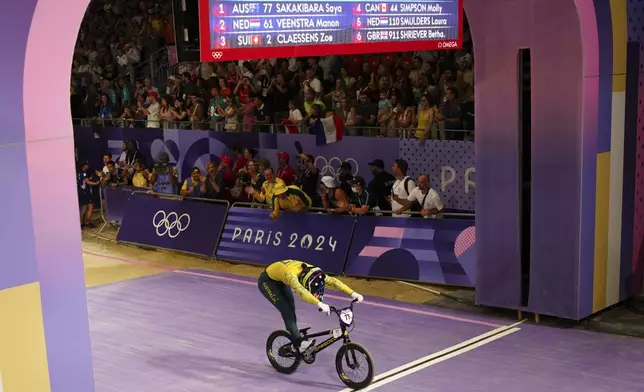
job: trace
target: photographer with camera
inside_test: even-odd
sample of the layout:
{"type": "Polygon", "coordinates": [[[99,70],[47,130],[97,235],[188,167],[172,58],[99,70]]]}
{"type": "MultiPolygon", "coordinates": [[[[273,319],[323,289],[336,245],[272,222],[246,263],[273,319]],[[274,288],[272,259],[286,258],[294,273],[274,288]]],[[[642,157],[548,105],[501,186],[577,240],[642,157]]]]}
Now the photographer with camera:
{"type": "Polygon", "coordinates": [[[170,165],[170,159],[167,152],[161,152],[158,157],[159,163],[155,164],[150,175],[149,184],[152,188],[153,192],[164,194],[176,194],[178,189],[177,168],[170,165]]]}

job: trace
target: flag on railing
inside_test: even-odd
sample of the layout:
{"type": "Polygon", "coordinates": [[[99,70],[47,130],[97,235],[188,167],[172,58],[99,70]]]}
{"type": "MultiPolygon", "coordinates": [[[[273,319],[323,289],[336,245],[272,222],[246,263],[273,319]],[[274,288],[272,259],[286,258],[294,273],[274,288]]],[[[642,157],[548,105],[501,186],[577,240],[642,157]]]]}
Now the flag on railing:
{"type": "Polygon", "coordinates": [[[343,132],[343,127],[344,127],[342,118],[336,114],[318,119],[313,126],[314,133],[316,136],[316,144],[321,145],[333,143],[342,140],[343,132]]]}

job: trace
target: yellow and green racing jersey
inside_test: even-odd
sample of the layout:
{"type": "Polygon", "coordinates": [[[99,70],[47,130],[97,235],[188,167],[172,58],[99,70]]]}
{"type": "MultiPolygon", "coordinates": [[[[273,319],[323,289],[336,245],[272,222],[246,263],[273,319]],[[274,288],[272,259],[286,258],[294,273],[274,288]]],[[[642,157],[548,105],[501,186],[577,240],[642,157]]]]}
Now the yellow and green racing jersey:
{"type": "MultiPolygon", "coordinates": [[[[320,301],[316,298],[299,282],[298,278],[303,269],[302,265],[304,264],[308,267],[315,267],[311,265],[298,260],[286,259],[288,260],[278,261],[268,266],[266,270],[268,276],[272,279],[283,283],[292,288],[298,297],[305,301],[316,306],[320,301]]],[[[325,281],[325,285],[331,288],[342,292],[350,296],[354,291],[339,280],[326,274],[325,281]]]]}

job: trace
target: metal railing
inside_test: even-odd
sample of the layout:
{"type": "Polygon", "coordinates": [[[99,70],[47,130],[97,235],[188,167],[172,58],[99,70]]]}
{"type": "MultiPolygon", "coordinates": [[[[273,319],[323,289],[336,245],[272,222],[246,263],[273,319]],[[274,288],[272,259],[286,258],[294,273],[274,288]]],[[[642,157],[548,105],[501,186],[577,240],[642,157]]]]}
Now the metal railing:
{"type": "Polygon", "coordinates": [[[165,46],[150,54],[150,56],[136,65],[131,75],[133,84],[137,80],[141,80],[145,78],[150,78],[153,82],[154,85],[160,85],[165,84],[169,75],[170,67],[167,47],[165,46]]]}
{"type": "MultiPolygon", "coordinates": [[[[475,218],[475,213],[462,213],[440,212],[434,217],[427,218],[429,219],[454,218],[460,219],[471,218],[475,218]]],[[[257,208],[270,209],[269,205],[265,203],[255,202],[234,202],[230,207],[236,207],[257,208]]],[[[348,215],[356,216],[365,215],[383,215],[387,214],[391,215],[396,212],[392,210],[370,210],[364,214],[355,214],[351,212],[347,212],[348,215]]],[[[315,207],[311,207],[304,212],[319,213],[324,213],[328,212],[323,208],[315,207]]],[[[422,216],[421,212],[415,211],[406,211],[402,214],[408,214],[412,216],[422,216]]]]}
{"type": "MultiPolygon", "coordinates": [[[[169,121],[155,121],[153,125],[160,125],[150,127],[146,119],[72,118],[74,124],[86,127],[97,126],[108,128],[140,128],[188,130],[197,130],[223,132],[289,133],[291,129],[297,129],[297,134],[312,134],[314,130],[310,126],[284,124],[280,122],[268,123],[235,123],[213,122],[169,121]]],[[[346,126],[344,130],[344,136],[355,136],[384,137],[404,139],[415,139],[417,130],[406,128],[390,129],[385,135],[381,135],[381,128],[374,126],[346,126]]],[[[474,131],[468,130],[450,130],[443,131],[444,135],[431,135],[427,139],[450,140],[457,135],[462,136],[456,140],[473,141],[474,131]]]]}

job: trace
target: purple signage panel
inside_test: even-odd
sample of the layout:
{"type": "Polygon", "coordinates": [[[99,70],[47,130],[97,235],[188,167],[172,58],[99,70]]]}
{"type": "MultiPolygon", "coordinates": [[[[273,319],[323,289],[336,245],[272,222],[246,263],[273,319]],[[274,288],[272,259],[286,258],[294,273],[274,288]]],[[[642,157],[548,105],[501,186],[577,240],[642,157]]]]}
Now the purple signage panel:
{"type": "Polygon", "coordinates": [[[201,201],[162,199],[150,195],[136,194],[131,196],[127,204],[121,226],[117,236],[117,241],[130,243],[212,257],[214,253],[226,218],[227,204],[213,203],[201,201]]]}
{"type": "Polygon", "coordinates": [[[217,259],[239,261],[263,265],[267,265],[279,260],[290,259],[300,260],[318,266],[329,273],[341,274],[350,245],[355,219],[349,216],[337,216],[313,213],[295,213],[283,212],[277,220],[270,220],[268,209],[233,207],[229,211],[224,230],[217,252],[217,259]]]}
{"type": "Polygon", "coordinates": [[[410,280],[430,283],[466,286],[474,286],[476,281],[476,233],[473,220],[460,220],[380,217],[366,216],[359,218],[356,225],[345,271],[349,276],[366,276],[410,280]]]}
{"type": "Polygon", "coordinates": [[[106,209],[106,219],[111,222],[121,223],[123,219],[128,201],[132,193],[137,188],[127,187],[115,187],[107,186],[103,191],[106,209]]]}

